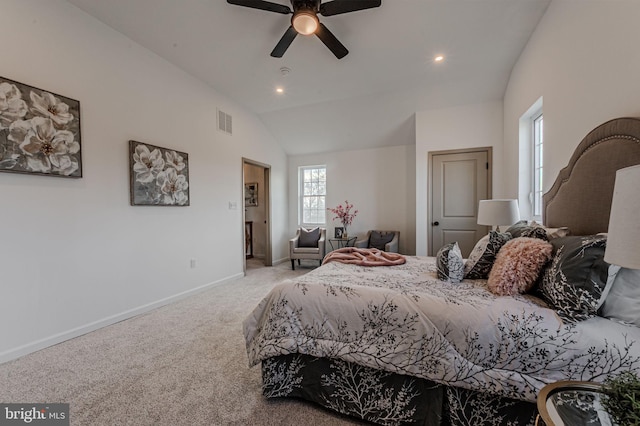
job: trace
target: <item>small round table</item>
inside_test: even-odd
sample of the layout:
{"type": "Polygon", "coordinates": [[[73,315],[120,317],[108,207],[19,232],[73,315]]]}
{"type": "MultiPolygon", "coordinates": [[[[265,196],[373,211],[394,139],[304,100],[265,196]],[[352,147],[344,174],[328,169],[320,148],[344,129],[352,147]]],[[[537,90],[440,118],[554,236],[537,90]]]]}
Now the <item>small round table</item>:
{"type": "Polygon", "coordinates": [[[614,422],[602,405],[601,400],[604,394],[602,385],[593,382],[575,381],[561,381],[544,386],[537,398],[537,406],[539,415],[535,425],[558,426],[582,426],[587,424],[592,425],[611,426],[614,422]]]}
{"type": "Polygon", "coordinates": [[[330,238],[329,240],[330,246],[331,244],[332,251],[341,248],[348,247],[352,247],[354,246],[357,239],[357,237],[352,237],[348,238],[330,238]]]}

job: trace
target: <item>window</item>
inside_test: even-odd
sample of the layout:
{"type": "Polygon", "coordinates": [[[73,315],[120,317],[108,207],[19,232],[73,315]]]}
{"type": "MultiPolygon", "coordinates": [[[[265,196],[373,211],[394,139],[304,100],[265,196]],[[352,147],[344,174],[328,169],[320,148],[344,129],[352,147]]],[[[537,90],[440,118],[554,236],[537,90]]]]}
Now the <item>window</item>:
{"type": "Polygon", "coordinates": [[[533,145],[533,162],[532,166],[533,172],[533,182],[532,187],[533,191],[533,209],[534,217],[542,217],[543,175],[543,115],[539,114],[534,118],[532,127],[533,131],[532,139],[533,145]]]}
{"type": "Polygon", "coordinates": [[[544,192],[543,171],[543,142],[544,138],[543,119],[543,98],[539,97],[519,119],[519,133],[518,196],[520,214],[523,219],[541,221],[543,212],[542,197],[544,192]]]}
{"type": "Polygon", "coordinates": [[[325,204],[326,190],[326,166],[308,166],[299,168],[299,177],[300,221],[301,225],[313,225],[311,226],[324,225],[326,222],[326,208],[325,204]]]}

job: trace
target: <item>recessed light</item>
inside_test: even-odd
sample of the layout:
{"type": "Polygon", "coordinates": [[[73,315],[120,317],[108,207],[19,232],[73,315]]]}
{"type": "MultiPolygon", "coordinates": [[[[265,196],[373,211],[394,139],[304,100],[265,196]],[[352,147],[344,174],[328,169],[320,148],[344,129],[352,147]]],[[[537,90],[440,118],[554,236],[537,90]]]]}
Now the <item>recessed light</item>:
{"type": "Polygon", "coordinates": [[[284,93],[284,89],[282,87],[278,87],[275,89],[277,93],[281,94],[284,93]]]}
{"type": "Polygon", "coordinates": [[[437,62],[442,62],[444,60],[444,56],[442,55],[438,55],[434,57],[434,61],[437,62]]]}

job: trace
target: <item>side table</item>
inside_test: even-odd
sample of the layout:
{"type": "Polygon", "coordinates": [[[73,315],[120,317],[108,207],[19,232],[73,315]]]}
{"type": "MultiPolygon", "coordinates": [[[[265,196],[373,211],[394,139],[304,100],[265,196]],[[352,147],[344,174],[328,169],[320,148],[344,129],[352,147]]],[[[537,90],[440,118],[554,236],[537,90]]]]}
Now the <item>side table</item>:
{"type": "Polygon", "coordinates": [[[575,381],[561,381],[544,386],[537,398],[538,418],[535,426],[574,426],[593,425],[610,426],[615,424],[612,419],[602,406],[601,399],[604,395],[602,385],[593,382],[575,381]]]}
{"type": "Polygon", "coordinates": [[[330,238],[329,241],[332,251],[341,248],[348,247],[352,247],[354,246],[357,239],[357,237],[352,237],[348,238],[330,238]]]}

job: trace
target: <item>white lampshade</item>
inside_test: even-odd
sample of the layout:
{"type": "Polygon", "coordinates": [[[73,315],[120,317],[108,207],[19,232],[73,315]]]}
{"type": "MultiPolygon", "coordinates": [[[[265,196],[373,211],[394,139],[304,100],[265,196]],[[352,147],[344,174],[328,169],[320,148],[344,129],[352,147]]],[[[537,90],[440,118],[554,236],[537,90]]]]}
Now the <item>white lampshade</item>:
{"type": "Polygon", "coordinates": [[[640,165],[617,170],[608,231],[607,244],[604,260],[609,263],[632,269],[640,269],[640,221],[638,217],[640,210],[640,165]]]}
{"type": "Polygon", "coordinates": [[[494,226],[507,225],[511,225],[518,221],[520,217],[517,199],[493,199],[491,200],[479,200],[477,223],[480,225],[494,226]]]}

